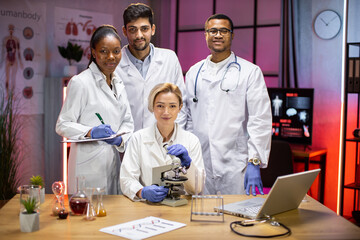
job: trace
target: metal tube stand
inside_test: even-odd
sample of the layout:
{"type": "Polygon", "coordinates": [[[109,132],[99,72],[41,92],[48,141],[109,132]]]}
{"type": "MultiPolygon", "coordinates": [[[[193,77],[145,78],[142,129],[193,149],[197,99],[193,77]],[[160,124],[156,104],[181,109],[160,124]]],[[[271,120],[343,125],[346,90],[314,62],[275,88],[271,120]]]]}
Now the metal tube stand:
{"type": "Polygon", "coordinates": [[[190,220],[193,221],[216,222],[224,222],[224,201],[222,196],[217,195],[213,196],[214,195],[194,195],[192,196],[191,205],[191,216],[190,220]],[[211,204],[204,204],[205,201],[208,202],[214,201],[216,203],[213,206],[218,208],[222,210],[217,212],[211,211],[210,213],[210,209],[204,209],[204,205],[211,206],[211,204]],[[201,206],[199,206],[199,201],[201,202],[201,206]]]}

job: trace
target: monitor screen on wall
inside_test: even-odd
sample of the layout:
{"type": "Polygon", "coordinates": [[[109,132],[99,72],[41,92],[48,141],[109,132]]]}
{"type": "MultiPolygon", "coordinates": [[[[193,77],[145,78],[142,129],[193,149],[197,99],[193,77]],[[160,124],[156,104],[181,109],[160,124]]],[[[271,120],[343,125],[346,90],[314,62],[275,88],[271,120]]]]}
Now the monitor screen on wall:
{"type": "Polygon", "coordinates": [[[268,88],[268,91],[271,102],[272,112],[272,139],[283,140],[291,143],[307,145],[312,145],[313,116],[314,89],[306,88],[268,88]]]}

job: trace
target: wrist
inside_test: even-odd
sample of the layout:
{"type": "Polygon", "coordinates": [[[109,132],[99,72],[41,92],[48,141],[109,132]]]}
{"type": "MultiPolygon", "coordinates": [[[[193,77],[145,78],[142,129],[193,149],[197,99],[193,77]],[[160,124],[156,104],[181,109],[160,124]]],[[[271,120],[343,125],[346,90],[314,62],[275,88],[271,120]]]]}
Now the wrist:
{"type": "Polygon", "coordinates": [[[142,199],[143,198],[142,193],[142,189],[144,188],[141,188],[136,194],[139,199],[142,199]]]}
{"type": "Polygon", "coordinates": [[[256,166],[260,166],[261,164],[261,160],[259,158],[255,157],[248,160],[248,165],[251,164],[255,165],[256,166]]]}

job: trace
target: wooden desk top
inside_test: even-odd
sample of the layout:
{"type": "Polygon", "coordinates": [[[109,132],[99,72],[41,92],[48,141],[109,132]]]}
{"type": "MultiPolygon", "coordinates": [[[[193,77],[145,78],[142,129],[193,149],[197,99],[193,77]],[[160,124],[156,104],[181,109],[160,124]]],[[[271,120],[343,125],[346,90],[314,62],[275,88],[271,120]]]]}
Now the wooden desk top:
{"type": "Polygon", "coordinates": [[[318,156],[325,154],[327,154],[327,149],[305,149],[302,147],[297,147],[291,146],[291,149],[294,157],[303,157],[310,158],[318,156]]]}
{"type": "MultiPolygon", "coordinates": [[[[40,222],[40,230],[32,233],[21,233],[19,223],[19,196],[18,194],[0,210],[0,239],[26,239],[26,240],[37,239],[43,240],[50,239],[124,239],[116,236],[100,232],[99,229],[150,216],[158,217],[163,219],[185,223],[186,227],[150,238],[154,239],[243,239],[231,231],[229,225],[232,221],[241,220],[241,218],[229,215],[225,215],[225,223],[201,222],[190,222],[190,216],[191,200],[187,205],[179,207],[170,207],[162,205],[151,205],[144,202],[133,202],[122,195],[104,196],[104,204],[108,215],[105,217],[99,217],[93,221],[85,221],[82,217],[74,216],[70,216],[65,220],[59,220],[51,215],[52,203],[53,195],[46,195],[46,201],[41,205],[40,222]]],[[[301,203],[299,209],[276,215],[276,220],[288,226],[292,231],[292,235],[283,239],[360,239],[360,228],[349,222],[307,195],[308,201],[301,203]]],[[[256,230],[256,234],[267,233],[274,233],[274,228],[267,224],[260,224],[255,227],[248,227],[244,229],[245,233],[250,234],[256,230]]],[[[224,198],[224,204],[229,203],[252,197],[244,195],[226,195],[224,198]]]]}

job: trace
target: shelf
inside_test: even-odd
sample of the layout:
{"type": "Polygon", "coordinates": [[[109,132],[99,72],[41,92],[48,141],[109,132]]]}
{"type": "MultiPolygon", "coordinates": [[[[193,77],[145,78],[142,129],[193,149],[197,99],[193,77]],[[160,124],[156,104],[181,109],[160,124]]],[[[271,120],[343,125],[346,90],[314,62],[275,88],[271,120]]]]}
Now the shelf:
{"type": "Polygon", "coordinates": [[[345,184],[345,176],[348,175],[348,171],[352,171],[356,172],[357,164],[359,162],[360,154],[359,156],[360,139],[359,137],[355,137],[351,134],[347,134],[348,130],[354,130],[352,129],[347,129],[349,121],[356,121],[356,126],[359,127],[360,115],[360,94],[358,82],[360,65],[360,41],[355,43],[347,43],[346,54],[346,76],[343,88],[345,98],[344,99],[344,120],[342,123],[343,130],[342,137],[343,149],[341,158],[342,170],[340,179],[341,185],[341,189],[339,199],[339,214],[343,215],[345,205],[349,208],[349,204],[344,204],[344,189],[348,189],[353,191],[353,203],[352,205],[353,211],[359,207],[355,203],[359,201],[360,193],[360,185],[355,183],[345,184]],[[348,105],[348,97],[354,93],[357,103],[356,105],[348,105]],[[350,146],[351,142],[355,143],[355,149],[347,152],[347,145],[350,146]],[[353,161],[347,163],[345,159],[352,159],[353,161]],[[355,116],[349,114],[349,112],[356,113],[355,116]]]}
{"type": "Polygon", "coordinates": [[[360,43],[358,42],[349,42],[346,44],[350,45],[355,46],[360,46],[360,43]]]}
{"type": "Polygon", "coordinates": [[[352,138],[347,138],[346,141],[355,142],[360,142],[360,138],[354,138],[356,137],[352,138]]]}
{"type": "Polygon", "coordinates": [[[356,185],[355,183],[350,183],[352,184],[348,184],[344,185],[344,188],[355,189],[359,190],[360,189],[360,185],[356,185]]]}

